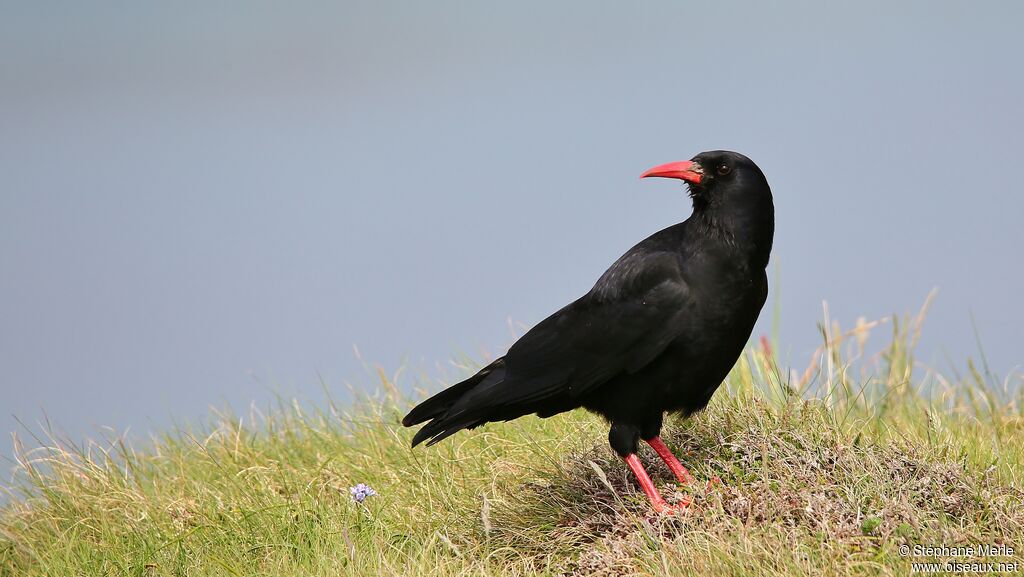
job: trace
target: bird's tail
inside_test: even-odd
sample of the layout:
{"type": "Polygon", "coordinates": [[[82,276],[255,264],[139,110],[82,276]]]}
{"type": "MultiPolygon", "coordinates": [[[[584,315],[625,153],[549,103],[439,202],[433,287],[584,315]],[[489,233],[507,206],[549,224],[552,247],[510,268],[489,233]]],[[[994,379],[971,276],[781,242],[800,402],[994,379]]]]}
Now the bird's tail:
{"type": "Polygon", "coordinates": [[[448,422],[445,417],[454,404],[458,402],[463,396],[474,388],[496,371],[504,372],[504,357],[496,360],[473,376],[442,391],[424,401],[412,409],[402,420],[402,425],[408,427],[431,420],[414,437],[412,443],[414,447],[429,438],[436,437],[428,444],[432,444],[447,436],[464,428],[476,426],[476,422],[448,422]]]}

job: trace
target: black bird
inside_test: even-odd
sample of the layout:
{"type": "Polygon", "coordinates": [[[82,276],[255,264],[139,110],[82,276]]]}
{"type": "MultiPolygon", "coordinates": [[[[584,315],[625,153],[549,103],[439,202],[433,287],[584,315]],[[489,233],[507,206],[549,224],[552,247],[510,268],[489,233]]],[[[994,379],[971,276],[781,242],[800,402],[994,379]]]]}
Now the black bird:
{"type": "Polygon", "coordinates": [[[610,421],[609,444],[628,463],[657,512],[672,510],[654,486],[636,455],[640,439],[650,444],[684,485],[693,479],[659,437],[665,411],[689,416],[705,407],[743,350],[768,294],[766,271],[774,235],[774,205],[769,185],[761,170],[747,157],[730,151],[709,151],[686,161],[669,163],[647,170],[641,177],[679,178],[687,183],[693,204],[693,214],[685,221],[653,234],[620,257],[585,295],[542,321],[513,344],[506,354],[473,375],[419,404],[402,421],[405,427],[427,422],[414,436],[412,446],[429,439],[428,446],[462,430],[489,422],[510,420],[532,413],[544,418],[582,406],[610,421]]]}

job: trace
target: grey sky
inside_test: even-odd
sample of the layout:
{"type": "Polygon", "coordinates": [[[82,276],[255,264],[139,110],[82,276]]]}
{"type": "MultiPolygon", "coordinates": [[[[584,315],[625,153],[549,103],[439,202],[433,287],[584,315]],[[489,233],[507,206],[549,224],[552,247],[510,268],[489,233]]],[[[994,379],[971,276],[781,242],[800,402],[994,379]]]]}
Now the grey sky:
{"type": "Polygon", "coordinates": [[[933,286],[940,289],[920,351],[939,366],[977,354],[970,319],[973,313],[992,367],[1004,374],[1023,361],[1020,171],[1024,130],[1021,3],[527,3],[412,2],[404,3],[3,3],[0,12],[0,431],[16,429],[12,414],[34,423],[45,413],[74,437],[95,433],[97,424],[143,431],[203,415],[209,404],[265,402],[275,390],[319,398],[318,372],[337,393],[344,381],[372,385],[351,348],[391,371],[406,362],[435,376],[454,354],[499,354],[512,338],[507,319],[531,325],[587,290],[608,264],[636,241],[689,215],[688,200],[676,183],[637,180],[649,166],[720,147],[744,152],[764,169],[775,191],[778,221],[773,267],[779,266],[783,353],[801,368],[816,345],[822,299],[843,323],[917,309],[933,286]]]}

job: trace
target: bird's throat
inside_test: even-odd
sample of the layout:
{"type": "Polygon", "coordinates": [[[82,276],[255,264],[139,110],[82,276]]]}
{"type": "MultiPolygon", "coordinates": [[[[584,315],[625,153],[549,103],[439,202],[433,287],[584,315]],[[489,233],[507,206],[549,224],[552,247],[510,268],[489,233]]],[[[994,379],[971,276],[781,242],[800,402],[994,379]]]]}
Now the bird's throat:
{"type": "Polygon", "coordinates": [[[696,195],[694,199],[694,217],[698,229],[705,238],[728,245],[737,249],[743,254],[748,255],[752,265],[763,268],[767,265],[773,242],[774,230],[774,208],[770,198],[764,203],[735,207],[723,202],[710,202],[705,198],[696,195]]]}

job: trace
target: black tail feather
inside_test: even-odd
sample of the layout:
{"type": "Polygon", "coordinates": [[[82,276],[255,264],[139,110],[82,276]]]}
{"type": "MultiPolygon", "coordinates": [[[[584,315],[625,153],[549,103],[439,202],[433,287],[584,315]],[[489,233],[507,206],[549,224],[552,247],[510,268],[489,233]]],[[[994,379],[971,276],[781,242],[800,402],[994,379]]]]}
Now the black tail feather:
{"type": "Polygon", "coordinates": [[[473,420],[463,420],[455,422],[449,421],[441,417],[437,417],[418,431],[414,437],[412,443],[413,447],[429,439],[426,446],[431,446],[463,429],[473,428],[482,424],[487,421],[477,419],[473,420]]]}
{"type": "Polygon", "coordinates": [[[412,445],[415,446],[429,438],[436,437],[430,444],[434,443],[461,429],[475,426],[482,423],[474,419],[467,422],[445,422],[445,416],[454,404],[496,370],[504,367],[504,358],[499,358],[473,376],[442,391],[424,401],[412,409],[402,420],[403,426],[411,426],[431,420],[414,437],[412,445]]]}

